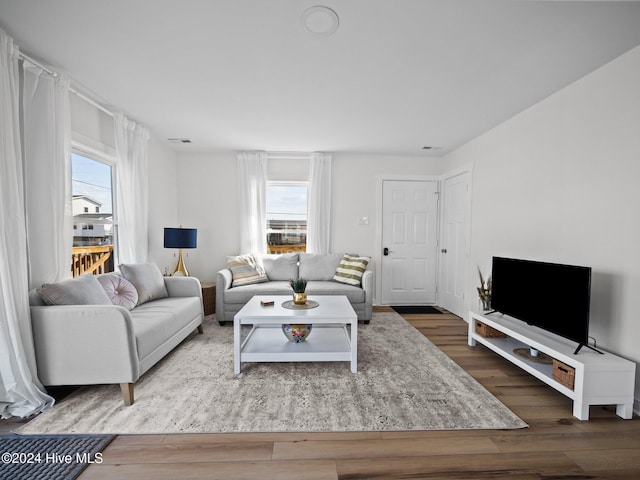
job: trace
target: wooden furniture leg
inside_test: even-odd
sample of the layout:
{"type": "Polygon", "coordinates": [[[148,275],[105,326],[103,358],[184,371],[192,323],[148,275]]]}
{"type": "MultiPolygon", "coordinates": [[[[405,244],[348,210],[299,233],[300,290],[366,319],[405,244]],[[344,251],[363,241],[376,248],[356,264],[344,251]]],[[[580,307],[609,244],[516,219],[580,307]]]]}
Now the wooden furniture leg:
{"type": "Polygon", "coordinates": [[[204,332],[202,324],[201,326],[200,324],[197,328],[197,332],[200,334],[203,334],[204,332]]]}
{"type": "Polygon", "coordinates": [[[121,383],[120,385],[122,394],[124,401],[125,406],[131,406],[134,402],[134,387],[133,383],[121,383]]]}

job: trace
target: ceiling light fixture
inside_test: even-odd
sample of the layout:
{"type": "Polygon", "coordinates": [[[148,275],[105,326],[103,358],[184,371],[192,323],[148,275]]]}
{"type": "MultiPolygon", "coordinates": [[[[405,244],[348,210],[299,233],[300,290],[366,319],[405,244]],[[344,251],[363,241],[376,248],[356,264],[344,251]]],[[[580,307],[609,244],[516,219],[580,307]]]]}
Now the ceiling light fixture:
{"type": "Polygon", "coordinates": [[[328,37],[337,31],[339,24],[339,18],[336,12],[330,8],[323,6],[315,6],[309,8],[303,12],[302,19],[305,29],[315,36],[322,37],[328,37]]]}
{"type": "Polygon", "coordinates": [[[172,143],[179,143],[186,144],[191,143],[191,140],[186,138],[169,138],[168,141],[172,143]]]}

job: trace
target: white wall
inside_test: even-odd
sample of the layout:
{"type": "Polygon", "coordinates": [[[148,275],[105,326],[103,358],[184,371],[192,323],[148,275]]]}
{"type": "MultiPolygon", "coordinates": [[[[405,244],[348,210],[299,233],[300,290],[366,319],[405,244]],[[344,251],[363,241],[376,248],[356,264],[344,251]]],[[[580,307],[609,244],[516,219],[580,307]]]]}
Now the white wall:
{"type": "Polygon", "coordinates": [[[379,252],[376,251],[376,227],[377,188],[380,178],[386,177],[440,175],[443,161],[438,157],[416,156],[401,156],[336,153],[334,157],[332,168],[332,215],[331,250],[337,252],[349,252],[376,258],[379,252]],[[358,219],[367,216],[369,221],[368,225],[358,225],[358,219]]]}
{"type": "Polygon", "coordinates": [[[152,137],[148,147],[149,191],[148,249],[148,260],[158,265],[164,274],[165,268],[170,269],[169,274],[173,271],[177,262],[173,257],[174,253],[173,249],[164,249],[163,244],[164,227],[178,227],[178,199],[177,168],[176,162],[177,154],[167,146],[152,137]]]}
{"type": "MultiPolygon", "coordinates": [[[[198,228],[198,248],[189,252],[189,257],[186,262],[191,274],[203,281],[214,281],[217,270],[226,266],[226,256],[239,254],[239,233],[236,180],[236,152],[193,154],[182,153],[178,155],[178,221],[185,226],[198,228]]],[[[332,157],[332,217],[330,250],[336,252],[350,252],[373,256],[375,252],[376,182],[378,177],[386,175],[428,175],[441,173],[442,163],[437,157],[413,156],[397,156],[335,153],[332,157]],[[369,217],[369,225],[357,225],[357,219],[363,216],[369,217]]],[[[268,171],[270,178],[282,180],[297,180],[309,170],[304,166],[305,160],[279,159],[270,163],[268,171]]]]}
{"type": "Polygon", "coordinates": [[[72,138],[75,140],[104,154],[110,155],[114,155],[115,151],[115,138],[113,117],[100,110],[77,95],[72,94],[69,96],[70,102],[72,138]]]}
{"type": "Polygon", "coordinates": [[[198,248],[186,251],[189,256],[184,260],[191,275],[197,277],[202,281],[215,281],[216,271],[226,266],[226,255],[238,255],[239,241],[239,228],[237,206],[236,177],[236,152],[192,154],[178,153],[177,170],[178,200],[178,223],[186,227],[198,229],[198,248]]]}
{"type": "MultiPolygon", "coordinates": [[[[590,334],[597,338],[599,346],[640,363],[640,331],[638,320],[640,308],[640,218],[637,211],[640,200],[640,54],[638,47],[443,158],[451,165],[474,163],[469,296],[475,304],[477,296],[474,291],[478,283],[476,265],[488,273],[493,254],[589,266],[593,267],[590,334]]],[[[543,289],[537,294],[533,291],[531,301],[540,304],[541,314],[553,314],[545,309],[543,289]]],[[[640,398],[640,372],[636,372],[636,398],[640,398]]]]}

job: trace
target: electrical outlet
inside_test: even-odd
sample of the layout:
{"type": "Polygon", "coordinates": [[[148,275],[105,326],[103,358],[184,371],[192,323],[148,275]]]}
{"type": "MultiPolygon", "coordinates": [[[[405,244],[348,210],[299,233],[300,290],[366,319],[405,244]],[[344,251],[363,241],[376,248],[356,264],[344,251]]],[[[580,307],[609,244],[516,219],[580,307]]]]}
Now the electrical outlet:
{"type": "Polygon", "coordinates": [[[369,223],[369,219],[367,216],[363,216],[358,219],[358,224],[361,225],[368,225],[369,223]]]}

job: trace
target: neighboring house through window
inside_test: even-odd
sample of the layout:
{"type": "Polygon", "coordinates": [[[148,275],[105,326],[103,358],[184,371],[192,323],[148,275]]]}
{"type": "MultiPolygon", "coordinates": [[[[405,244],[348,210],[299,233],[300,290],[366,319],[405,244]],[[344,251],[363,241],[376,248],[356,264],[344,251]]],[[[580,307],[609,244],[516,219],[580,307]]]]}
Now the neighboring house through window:
{"type": "Polygon", "coordinates": [[[91,246],[114,245],[113,191],[112,176],[112,167],[106,163],[90,157],[86,154],[72,153],[72,199],[74,223],[74,247],[91,246]]]}

